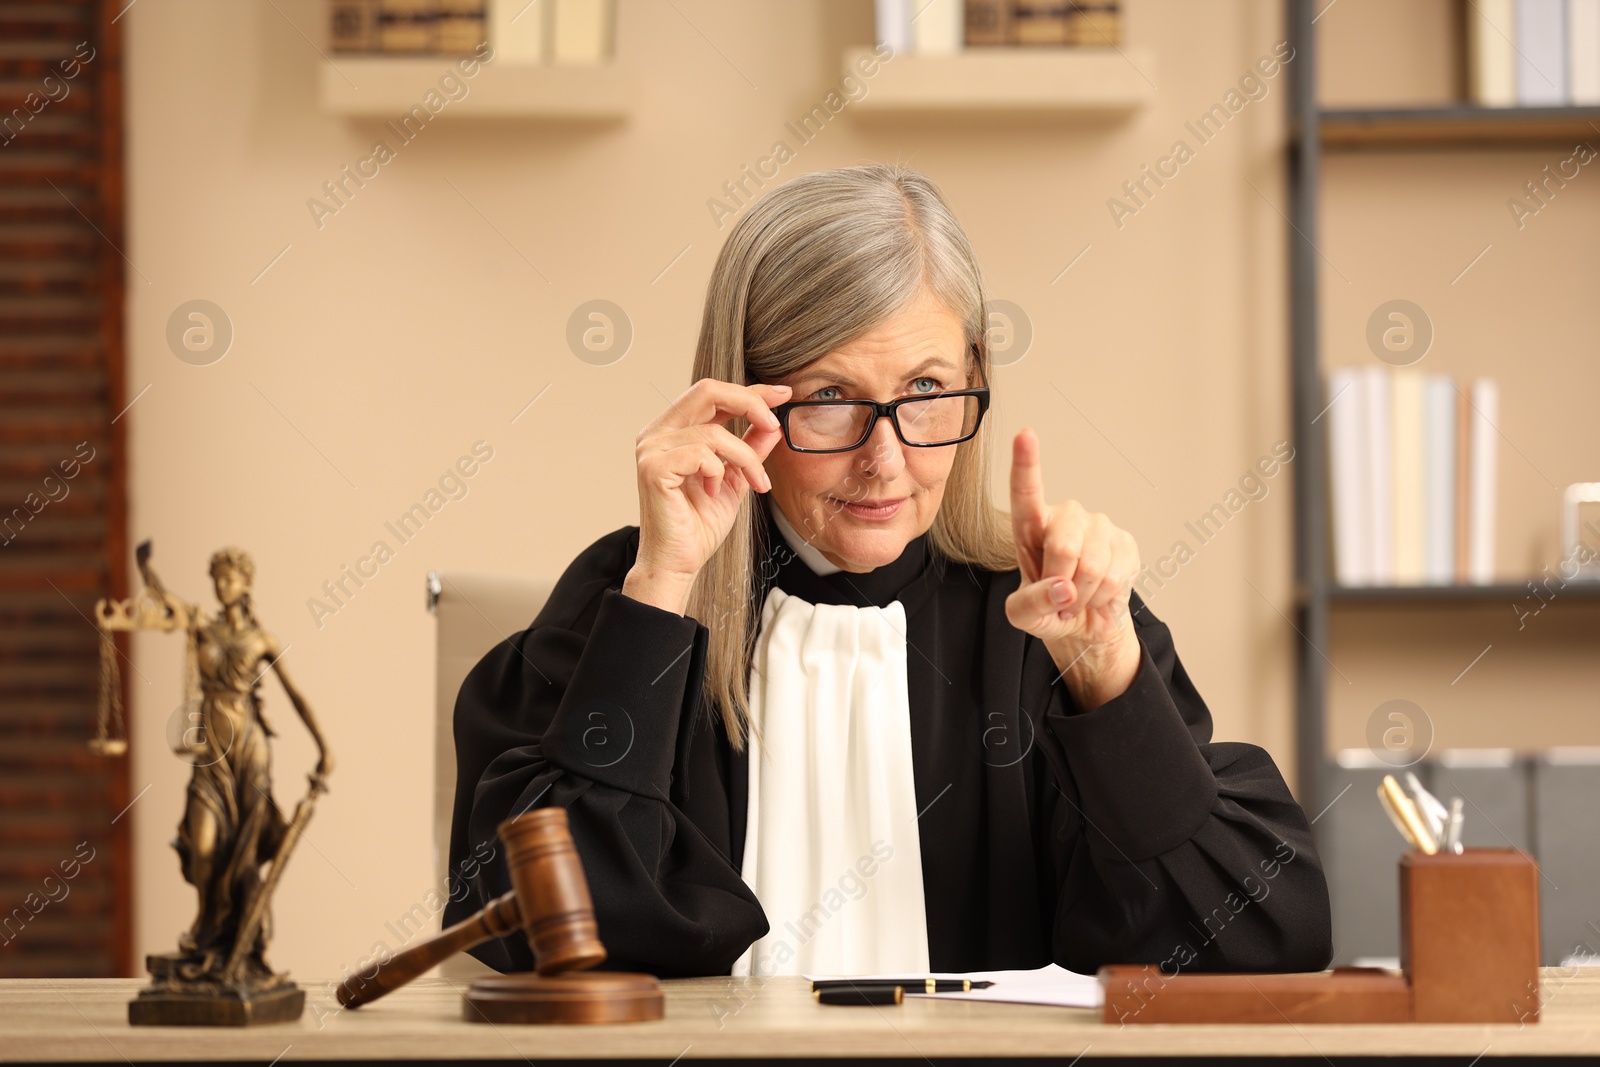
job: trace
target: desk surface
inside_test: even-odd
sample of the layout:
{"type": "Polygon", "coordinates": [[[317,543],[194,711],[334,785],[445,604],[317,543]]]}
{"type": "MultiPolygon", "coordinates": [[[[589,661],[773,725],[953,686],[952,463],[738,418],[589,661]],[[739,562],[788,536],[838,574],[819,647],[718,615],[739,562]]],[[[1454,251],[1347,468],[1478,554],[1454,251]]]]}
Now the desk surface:
{"type": "Polygon", "coordinates": [[[1479,1056],[1600,1054],[1600,968],[1544,969],[1542,1021],[1518,1025],[1214,1025],[1210,1026],[1106,1025],[1097,1011],[911,998],[895,1008],[817,1006],[801,978],[705,978],[664,982],[668,999],[665,1020],[622,1026],[497,1026],[461,1020],[461,980],[425,978],[363,1009],[340,1011],[328,983],[307,984],[307,1008],[299,1022],[241,1029],[129,1027],[126,1004],[145,983],[136,979],[9,980],[0,984],[0,1061],[81,1062],[252,1060],[259,1063],[317,1060],[488,1060],[637,1059],[882,1057],[915,1060],[960,1057],[1086,1057],[1201,1056],[1331,1057],[1370,1054],[1451,1056],[1466,1062],[1479,1056]]]}

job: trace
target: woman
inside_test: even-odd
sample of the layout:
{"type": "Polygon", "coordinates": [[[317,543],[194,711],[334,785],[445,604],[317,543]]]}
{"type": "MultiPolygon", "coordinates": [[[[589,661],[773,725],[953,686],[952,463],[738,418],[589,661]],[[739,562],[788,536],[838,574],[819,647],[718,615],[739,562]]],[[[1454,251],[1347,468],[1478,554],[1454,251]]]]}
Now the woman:
{"type": "MultiPolygon", "coordinates": [[[[1010,519],[988,502],[984,423],[988,383],[980,270],[966,237],[929,179],[898,167],[870,166],[801,176],[767,194],[732,230],[710,280],[691,387],[637,436],[640,523],[605,535],[572,562],[531,628],[494,648],[463,683],[454,721],[459,770],[451,848],[453,863],[494,834],[498,822],[537,804],[566,807],[613,966],[676,975],[1002,969],[1057,963],[1085,974],[1108,962],[1158,962],[1168,969],[1320,970],[1331,958],[1329,899],[1306,819],[1263,749],[1211,740],[1211,716],[1175,655],[1170,634],[1130,590],[1140,562],[1132,537],[1074,502],[1047,506],[1033,432],[1019,432],[1013,446],[1010,519]]],[[[452,923],[510,887],[500,859],[444,915],[452,923]]],[[[473,951],[502,972],[534,966],[525,941],[508,937],[473,951]]]]}

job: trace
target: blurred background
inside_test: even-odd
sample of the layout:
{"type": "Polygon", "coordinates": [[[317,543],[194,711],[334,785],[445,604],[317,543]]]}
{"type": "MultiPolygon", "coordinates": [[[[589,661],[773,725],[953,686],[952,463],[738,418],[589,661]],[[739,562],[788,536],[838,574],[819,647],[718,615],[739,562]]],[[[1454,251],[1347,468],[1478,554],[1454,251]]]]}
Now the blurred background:
{"type": "MultiPolygon", "coordinates": [[[[1413,770],[1443,797],[1464,796],[1468,845],[1527,848],[1541,861],[1546,964],[1591,955],[1600,941],[1600,858],[1585,819],[1600,794],[1600,607],[1585,486],[1600,479],[1595,241],[1600,223],[1600,6],[1583,0],[1123,0],[1119,3],[824,0],[4,0],[0,24],[0,976],[143,975],[145,954],[171,950],[196,908],[170,844],[184,803],[182,638],[156,632],[118,638],[115,678],[104,672],[93,604],[138,590],[132,546],[147,539],[167,587],[211,610],[210,553],[237,544],[255,559],[254,609],[325,728],[339,765],[275,898],[272,961],[306,983],[337,977],[380,944],[396,951],[442,908],[434,828],[436,621],[425,609],[428,572],[554,579],[585,545],[637,519],[633,435],[686,387],[710,268],[733,222],[763,193],[800,173],[897,160],[934,178],[973,239],[991,300],[993,491],[1004,505],[1009,440],[1025,424],[1040,431],[1049,496],[1078,499],[1135,534],[1148,569],[1139,585],[1215,715],[1215,737],[1265,745],[1298,791],[1331,872],[1339,962],[1398,955],[1394,862],[1403,848],[1372,793],[1382,774],[1413,770]],[[91,755],[91,737],[119,737],[115,695],[124,700],[126,754],[91,755]]],[[[278,804],[291,812],[316,753],[276,683],[266,684],[278,804]]]]}

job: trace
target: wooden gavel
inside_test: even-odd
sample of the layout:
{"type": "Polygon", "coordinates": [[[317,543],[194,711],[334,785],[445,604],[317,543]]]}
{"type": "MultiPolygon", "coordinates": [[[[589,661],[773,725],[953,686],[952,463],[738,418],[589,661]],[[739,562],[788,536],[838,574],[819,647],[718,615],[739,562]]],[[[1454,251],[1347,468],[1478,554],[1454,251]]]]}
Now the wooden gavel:
{"type": "Polygon", "coordinates": [[[599,936],[587,880],[570,833],[566,810],[557,806],[534,809],[499,825],[498,833],[504,844],[513,890],[491,902],[473,916],[383,962],[370,979],[352,973],[337,989],[337,999],[342,1006],[355,1009],[403,986],[443,960],[494,937],[506,936],[523,929],[535,954],[537,975],[549,977],[587,970],[603,962],[607,955],[599,936]]]}

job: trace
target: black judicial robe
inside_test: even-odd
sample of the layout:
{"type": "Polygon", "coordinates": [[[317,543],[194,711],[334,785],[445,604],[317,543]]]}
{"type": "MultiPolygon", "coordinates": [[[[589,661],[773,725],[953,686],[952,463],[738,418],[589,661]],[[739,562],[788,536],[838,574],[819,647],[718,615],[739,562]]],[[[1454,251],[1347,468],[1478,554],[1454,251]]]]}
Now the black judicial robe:
{"type": "MultiPolygon", "coordinates": [[[[1251,744],[1212,741],[1211,715],[1177,657],[1170,632],[1134,594],[1130,603],[1143,661],[1127,692],[1087,714],[1074,706],[1043,643],[1009,624],[1003,604],[1021,576],[933,560],[924,534],[896,561],[866,573],[816,574],[790,550],[763,507],[756,508],[770,548],[754,565],[762,594],[773,584],[813,603],[905,606],[912,749],[930,964],[937,971],[1033,968],[1052,962],[1085,974],[1106,963],[1145,962],[1176,970],[1318,970],[1332,955],[1328,889],[1305,816],[1267,752],[1251,744]]],[[[568,567],[530,628],[496,645],[469,674],[458,696],[454,725],[458,770],[450,847],[451,888],[443,923],[458,922],[511,887],[496,825],[533,806],[564,806],[589,882],[609,968],[647,971],[664,977],[726,974],[745,949],[768,930],[768,919],[740,872],[746,824],[748,754],[735,751],[701,691],[708,629],[697,621],[632,599],[619,591],[638,549],[638,528],[630,525],[598,539],[568,567]]],[[[533,953],[521,934],[483,943],[472,954],[499,971],[532,970],[533,953]]]]}

